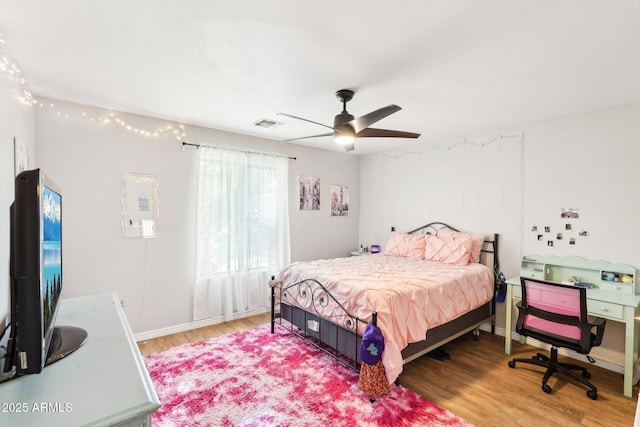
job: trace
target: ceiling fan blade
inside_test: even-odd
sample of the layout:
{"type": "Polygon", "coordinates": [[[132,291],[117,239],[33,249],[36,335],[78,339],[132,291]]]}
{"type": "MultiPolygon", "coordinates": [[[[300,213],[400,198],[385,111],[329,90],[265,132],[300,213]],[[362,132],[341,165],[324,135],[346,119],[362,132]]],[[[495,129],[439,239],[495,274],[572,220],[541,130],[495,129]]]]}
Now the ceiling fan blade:
{"type": "Polygon", "coordinates": [[[327,133],[309,136],[294,138],[281,141],[282,142],[288,142],[297,140],[313,138],[320,137],[333,136],[334,134],[332,131],[331,133],[327,133]]]}
{"type": "Polygon", "coordinates": [[[369,113],[354,119],[348,123],[353,127],[356,133],[358,133],[371,125],[384,118],[402,109],[400,108],[402,107],[392,104],[369,113]]]}
{"type": "Polygon", "coordinates": [[[333,127],[320,123],[307,119],[299,117],[285,113],[276,113],[276,115],[280,115],[295,119],[312,123],[325,127],[330,128],[328,129],[333,129],[333,127]]]}
{"type": "Polygon", "coordinates": [[[407,138],[417,138],[422,134],[416,133],[399,131],[373,128],[367,128],[355,134],[355,138],[368,137],[384,137],[407,138]]]}

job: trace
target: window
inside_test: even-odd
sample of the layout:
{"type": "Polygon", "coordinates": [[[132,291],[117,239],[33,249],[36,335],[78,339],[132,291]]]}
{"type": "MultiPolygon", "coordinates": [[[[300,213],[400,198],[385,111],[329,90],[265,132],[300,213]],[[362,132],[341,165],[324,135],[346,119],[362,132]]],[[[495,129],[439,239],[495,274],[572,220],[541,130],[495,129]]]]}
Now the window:
{"type": "Polygon", "coordinates": [[[270,276],[276,274],[289,263],[288,180],[288,159],[280,156],[204,147],[200,150],[200,160],[197,217],[197,252],[194,318],[216,317],[247,313],[267,305],[269,293],[267,284],[270,276]]]}

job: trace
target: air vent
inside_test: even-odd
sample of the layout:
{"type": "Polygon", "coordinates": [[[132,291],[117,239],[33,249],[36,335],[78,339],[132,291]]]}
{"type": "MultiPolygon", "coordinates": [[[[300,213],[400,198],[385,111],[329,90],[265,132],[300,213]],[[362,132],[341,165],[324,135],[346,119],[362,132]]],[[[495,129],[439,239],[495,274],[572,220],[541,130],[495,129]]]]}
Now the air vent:
{"type": "Polygon", "coordinates": [[[284,123],[264,118],[255,122],[254,125],[258,127],[265,128],[273,128],[281,125],[284,123]]]}

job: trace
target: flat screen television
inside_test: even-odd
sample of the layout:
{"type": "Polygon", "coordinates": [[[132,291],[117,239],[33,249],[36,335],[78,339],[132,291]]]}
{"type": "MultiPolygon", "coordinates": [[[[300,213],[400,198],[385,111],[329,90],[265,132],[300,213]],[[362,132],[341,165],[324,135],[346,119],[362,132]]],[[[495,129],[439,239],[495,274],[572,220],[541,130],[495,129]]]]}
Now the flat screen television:
{"type": "Polygon", "coordinates": [[[40,169],[21,172],[15,179],[15,198],[11,208],[10,258],[11,302],[11,331],[6,353],[4,371],[21,375],[39,373],[46,366],[66,356],[82,345],[87,340],[87,332],[80,328],[56,325],[56,318],[60,304],[63,285],[62,252],[62,192],[40,169]]]}

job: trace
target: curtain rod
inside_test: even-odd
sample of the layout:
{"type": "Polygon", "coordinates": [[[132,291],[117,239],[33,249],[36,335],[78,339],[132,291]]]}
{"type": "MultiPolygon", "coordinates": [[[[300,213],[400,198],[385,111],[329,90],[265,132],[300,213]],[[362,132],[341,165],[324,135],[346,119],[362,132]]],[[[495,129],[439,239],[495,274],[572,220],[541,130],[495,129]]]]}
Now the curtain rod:
{"type": "Polygon", "coordinates": [[[201,144],[194,144],[183,141],[182,144],[184,146],[192,146],[198,149],[202,146],[202,147],[227,150],[241,152],[253,154],[263,155],[277,157],[283,157],[287,158],[291,160],[297,160],[297,158],[288,156],[270,153],[257,152],[255,151],[238,149],[223,147],[218,147],[201,144]]]}

